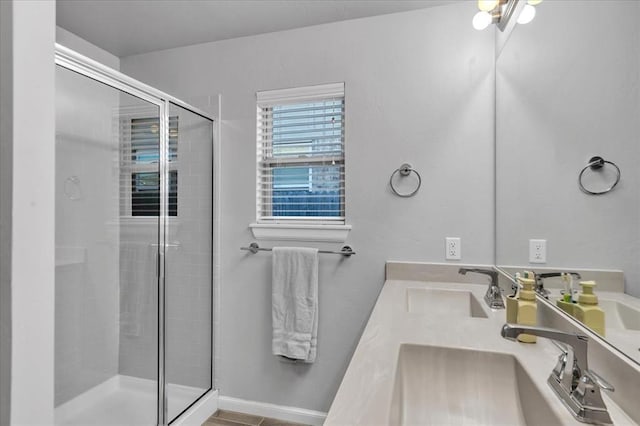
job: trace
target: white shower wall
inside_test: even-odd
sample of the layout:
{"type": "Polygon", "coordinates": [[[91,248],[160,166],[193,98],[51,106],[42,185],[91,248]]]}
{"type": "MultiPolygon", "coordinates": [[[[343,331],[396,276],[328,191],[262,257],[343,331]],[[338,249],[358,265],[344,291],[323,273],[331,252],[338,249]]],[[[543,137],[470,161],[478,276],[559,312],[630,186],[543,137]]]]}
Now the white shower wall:
{"type": "Polygon", "coordinates": [[[119,267],[118,234],[112,231],[118,220],[118,199],[111,196],[117,192],[118,182],[111,167],[104,167],[117,152],[117,136],[111,119],[119,101],[117,91],[63,69],[57,69],[56,76],[56,251],[55,391],[57,405],[98,384],[117,373],[118,333],[118,271],[119,267]]]}
{"type": "MultiPolygon", "coordinates": [[[[169,218],[168,250],[166,256],[166,378],[169,383],[196,387],[205,390],[211,386],[212,270],[212,155],[211,128],[202,118],[179,108],[171,107],[170,116],[178,116],[178,156],[176,169],[178,173],[178,191],[177,216],[169,218]]],[[[155,360],[157,352],[156,326],[157,322],[157,291],[148,291],[149,298],[141,304],[141,315],[139,319],[142,330],[138,335],[128,332],[123,323],[120,328],[119,370],[120,374],[155,380],[157,373],[155,360]]],[[[132,262],[124,259],[132,252],[141,258],[148,258],[149,245],[157,236],[157,222],[143,219],[138,222],[134,219],[129,225],[123,224],[120,229],[121,255],[120,281],[122,285],[151,285],[155,283],[155,263],[139,264],[140,268],[132,269],[132,262]]]]}
{"type": "MultiPolygon", "coordinates": [[[[118,201],[111,195],[117,192],[118,179],[113,177],[114,169],[102,167],[107,159],[117,154],[117,139],[111,118],[120,103],[117,91],[67,71],[58,71],[56,75],[56,278],[55,400],[56,406],[97,385],[117,373],[117,358],[119,341],[118,324],[118,276],[119,262],[117,225],[118,201]]],[[[118,58],[62,29],[56,28],[56,41],[78,50],[85,55],[103,60],[113,67],[120,67],[118,58]]]]}

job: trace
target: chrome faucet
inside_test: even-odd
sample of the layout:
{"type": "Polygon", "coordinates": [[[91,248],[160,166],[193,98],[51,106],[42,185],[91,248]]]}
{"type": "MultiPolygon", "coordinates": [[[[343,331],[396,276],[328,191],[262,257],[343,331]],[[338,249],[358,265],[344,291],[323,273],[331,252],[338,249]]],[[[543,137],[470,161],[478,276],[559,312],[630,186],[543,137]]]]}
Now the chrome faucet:
{"type": "Polygon", "coordinates": [[[489,287],[484,298],[485,301],[491,309],[504,309],[505,307],[500,287],[498,285],[498,275],[497,271],[493,270],[478,268],[460,268],[458,273],[464,275],[468,272],[478,273],[488,275],[490,279],[489,287]]]}
{"type": "Polygon", "coordinates": [[[562,351],[557,363],[549,377],[547,382],[577,420],[587,423],[600,424],[613,424],[601,395],[601,389],[614,391],[613,387],[593,371],[589,370],[587,357],[588,341],[588,336],[575,333],[566,333],[555,329],[511,324],[505,324],[501,331],[502,337],[514,341],[520,334],[524,333],[552,339],[562,351]],[[560,345],[555,342],[560,342],[565,345],[560,345]]]}
{"type": "Polygon", "coordinates": [[[548,299],[550,294],[549,290],[545,289],[543,281],[545,278],[558,277],[562,276],[562,274],[567,274],[571,275],[577,279],[581,279],[581,275],[576,272],[555,272],[543,273],[539,274],[534,272],[534,275],[536,284],[535,289],[537,293],[547,299],[548,299]]]}

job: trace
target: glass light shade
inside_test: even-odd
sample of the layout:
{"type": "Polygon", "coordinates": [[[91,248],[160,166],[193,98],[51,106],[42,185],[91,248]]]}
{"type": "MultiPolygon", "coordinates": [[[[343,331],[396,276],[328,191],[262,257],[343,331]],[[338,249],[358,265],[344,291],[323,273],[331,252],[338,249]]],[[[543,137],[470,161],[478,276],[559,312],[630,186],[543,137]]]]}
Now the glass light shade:
{"type": "Polygon", "coordinates": [[[499,1],[497,0],[478,0],[478,7],[481,11],[488,12],[492,10],[498,5],[499,1]]]}
{"type": "Polygon", "coordinates": [[[518,25],[519,24],[526,24],[532,21],[534,18],[536,14],[536,10],[534,6],[528,4],[526,5],[525,5],[520,14],[517,20],[518,25]]]}
{"type": "Polygon", "coordinates": [[[529,0],[526,2],[530,5],[535,6],[541,3],[544,0],[529,0]]]}
{"type": "Polygon", "coordinates": [[[486,28],[490,25],[492,21],[492,17],[488,12],[480,11],[473,17],[472,23],[473,27],[477,30],[482,30],[486,28]]]}

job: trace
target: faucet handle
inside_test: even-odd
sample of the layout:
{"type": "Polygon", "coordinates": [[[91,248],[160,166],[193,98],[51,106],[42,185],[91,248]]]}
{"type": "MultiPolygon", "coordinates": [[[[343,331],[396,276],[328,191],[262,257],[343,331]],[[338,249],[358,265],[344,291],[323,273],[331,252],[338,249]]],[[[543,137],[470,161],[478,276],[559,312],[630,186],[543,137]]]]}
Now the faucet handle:
{"type": "MultiPolygon", "coordinates": [[[[607,381],[594,371],[589,369],[587,369],[582,372],[583,376],[590,380],[594,384],[598,386],[599,388],[607,391],[614,392],[615,390],[614,386],[607,381]]],[[[560,377],[562,372],[563,371],[567,361],[568,351],[566,347],[562,343],[552,340],[552,342],[561,352],[558,358],[558,363],[554,369],[554,373],[556,373],[556,376],[560,377]]]]}
{"type": "Polygon", "coordinates": [[[616,391],[615,390],[614,386],[592,370],[587,370],[582,373],[589,379],[601,389],[612,392],[616,391]]]}
{"type": "Polygon", "coordinates": [[[613,386],[611,385],[591,370],[584,370],[578,382],[576,387],[571,393],[572,400],[578,403],[585,411],[589,413],[589,423],[604,424],[612,424],[611,419],[601,395],[601,389],[613,391],[613,386]]]}
{"type": "Polygon", "coordinates": [[[556,347],[561,350],[561,354],[558,357],[557,362],[555,366],[552,371],[552,374],[556,377],[559,382],[562,382],[565,372],[568,360],[569,353],[566,347],[565,347],[554,340],[551,340],[556,347]]]}

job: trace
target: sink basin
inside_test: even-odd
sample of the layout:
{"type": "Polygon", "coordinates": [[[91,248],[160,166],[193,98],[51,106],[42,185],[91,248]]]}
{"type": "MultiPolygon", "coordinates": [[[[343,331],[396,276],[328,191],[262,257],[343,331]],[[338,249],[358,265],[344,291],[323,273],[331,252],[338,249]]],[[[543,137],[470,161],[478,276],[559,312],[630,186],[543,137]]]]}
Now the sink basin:
{"type": "Polygon", "coordinates": [[[606,328],[610,328],[632,330],[636,330],[640,331],[640,310],[623,303],[613,300],[601,299],[599,302],[600,307],[605,311],[605,322],[606,328]]]}
{"type": "Polygon", "coordinates": [[[542,425],[562,424],[518,360],[511,354],[442,347],[404,344],[400,346],[391,405],[389,424],[400,425],[542,425]]]}
{"type": "Polygon", "coordinates": [[[407,312],[414,313],[430,314],[438,316],[451,316],[464,317],[487,318],[487,315],[482,308],[480,303],[471,291],[466,290],[446,289],[416,288],[407,288],[407,312]]]}

